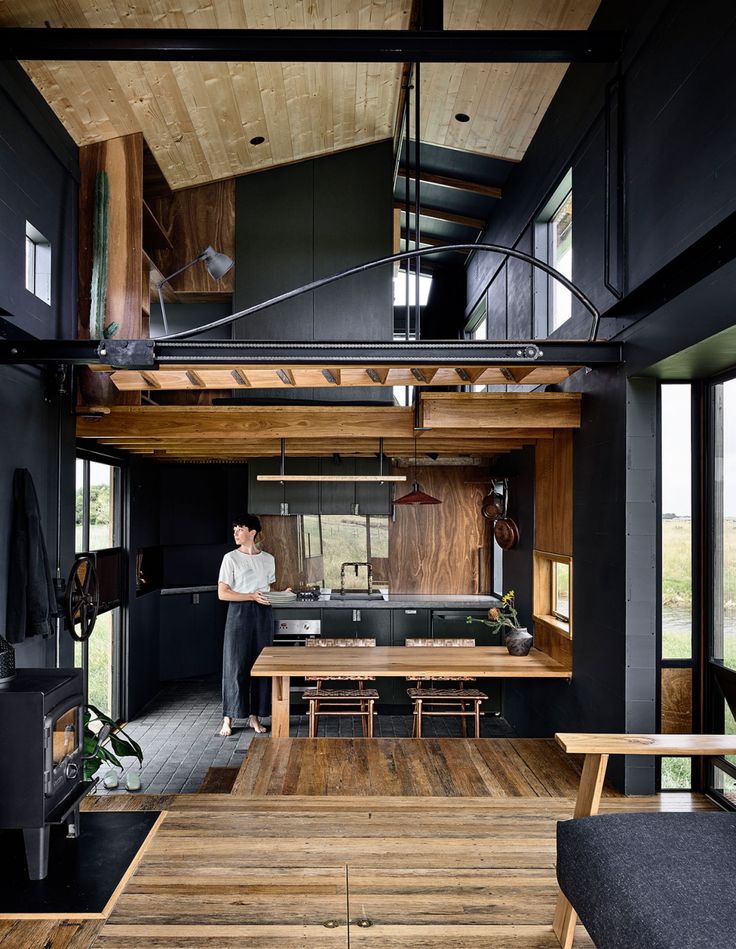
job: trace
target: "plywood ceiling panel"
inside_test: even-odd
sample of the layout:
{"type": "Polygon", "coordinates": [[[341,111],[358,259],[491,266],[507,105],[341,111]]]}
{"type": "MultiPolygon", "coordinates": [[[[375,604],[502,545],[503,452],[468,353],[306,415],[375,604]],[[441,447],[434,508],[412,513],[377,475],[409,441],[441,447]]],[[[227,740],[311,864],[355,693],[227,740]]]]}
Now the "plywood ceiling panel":
{"type": "MultiPolygon", "coordinates": [[[[311,63],[88,63],[34,62],[23,66],[77,143],[83,145],[141,130],[172,189],[187,187],[379,141],[393,135],[400,87],[401,64],[311,63]],[[261,145],[249,144],[258,135],[265,139],[261,145]]],[[[85,5],[81,0],[11,0],[0,5],[0,26],[67,27],[314,29],[407,29],[411,0],[342,0],[341,4],[320,0],[267,0],[206,3],[186,0],[173,11],[161,0],[143,0],[131,6],[110,0],[85,5]]],[[[422,68],[422,141],[512,160],[521,160],[564,74],[564,64],[425,64],[422,68]],[[457,123],[455,113],[467,113],[469,122],[457,123]]],[[[445,28],[450,30],[587,29],[600,0],[445,0],[445,28]]]]}
{"type": "MultiPolygon", "coordinates": [[[[383,140],[392,135],[399,92],[401,65],[353,63],[95,63],[33,62],[23,66],[77,143],[83,145],[141,130],[170,185],[174,190],[383,140]],[[249,144],[258,135],[266,140],[260,145],[249,144]]],[[[76,0],[21,0],[0,6],[0,26],[173,28],[326,29],[407,29],[410,0],[346,0],[341,5],[324,2],[295,3],[290,0],[249,3],[184,4],[174,13],[164,4],[149,0],[130,7],[104,0],[91,6],[76,0]]]]}
{"type": "MultiPolygon", "coordinates": [[[[567,69],[565,64],[504,63],[486,64],[470,63],[466,64],[425,64],[421,71],[421,141],[510,160],[521,160],[567,69]],[[458,122],[454,117],[458,112],[469,116],[469,122],[458,122]]],[[[445,0],[444,28],[450,30],[587,30],[601,0],[445,0]]]]}

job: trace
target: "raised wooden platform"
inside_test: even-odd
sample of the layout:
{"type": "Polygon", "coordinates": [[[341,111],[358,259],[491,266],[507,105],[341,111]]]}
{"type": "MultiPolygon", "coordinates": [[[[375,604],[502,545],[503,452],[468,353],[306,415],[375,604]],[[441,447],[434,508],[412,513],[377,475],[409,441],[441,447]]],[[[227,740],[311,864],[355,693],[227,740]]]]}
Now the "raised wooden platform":
{"type": "Polygon", "coordinates": [[[315,740],[285,738],[251,743],[232,790],[239,796],[302,795],[314,796],[487,797],[575,797],[580,779],[580,768],[551,740],[521,739],[387,739],[351,739],[329,738],[315,740]]]}
{"type": "MultiPolygon", "coordinates": [[[[171,796],[105,796],[88,801],[90,810],[168,808],[168,814],[107,922],[0,922],[1,949],[137,949],[149,945],[161,949],[225,949],[246,946],[250,949],[333,949],[400,949],[559,949],[551,927],[557,893],[554,868],[556,820],[572,817],[578,772],[550,742],[497,740],[483,748],[458,739],[441,741],[435,756],[425,741],[428,757],[446,761],[451,788],[459,789],[463,765],[477,769],[483,750],[488,771],[492,753],[500,791],[478,795],[331,796],[313,793],[200,794],[171,796]],[[454,745],[459,758],[450,760],[444,742],[454,745]]],[[[684,793],[634,799],[612,794],[603,797],[601,811],[688,810],[713,807],[705,798],[684,793]]],[[[348,740],[303,740],[290,748],[306,767],[305,749],[323,747],[323,758],[342,757],[348,740]]],[[[274,741],[258,741],[261,776],[277,774],[277,763],[266,764],[267,750],[278,748],[274,741]]],[[[414,768],[415,759],[387,755],[387,768],[414,768]]],[[[574,946],[593,945],[580,926],[574,946]]],[[[398,783],[411,788],[413,779],[399,775],[398,783]]],[[[383,779],[382,788],[391,790],[390,776],[383,779]]],[[[396,743],[410,749],[415,743],[405,740],[396,743]]]]}

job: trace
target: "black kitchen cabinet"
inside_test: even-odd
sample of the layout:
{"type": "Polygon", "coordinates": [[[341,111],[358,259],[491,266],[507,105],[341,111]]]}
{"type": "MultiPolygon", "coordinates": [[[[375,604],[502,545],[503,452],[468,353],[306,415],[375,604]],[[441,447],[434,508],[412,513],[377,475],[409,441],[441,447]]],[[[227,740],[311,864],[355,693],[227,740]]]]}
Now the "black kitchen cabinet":
{"type": "Polygon", "coordinates": [[[159,676],[162,681],[220,673],[222,668],[222,647],[227,608],[227,604],[218,600],[216,592],[165,595],[160,598],[159,657],[159,676]]]}
{"type": "MultiPolygon", "coordinates": [[[[431,623],[433,639],[473,638],[477,646],[496,646],[503,644],[499,633],[480,623],[467,624],[467,617],[471,616],[478,619],[487,619],[487,611],[433,610],[431,623]]],[[[497,679],[478,679],[476,683],[471,683],[469,687],[476,687],[489,696],[488,701],[483,703],[482,709],[487,715],[501,711],[501,695],[502,683],[497,679]]]]}
{"type": "MultiPolygon", "coordinates": [[[[257,458],[248,463],[248,506],[250,511],[258,515],[282,514],[282,502],[287,501],[289,514],[316,514],[319,508],[319,484],[315,482],[266,482],[256,480],[260,474],[276,475],[280,473],[281,463],[280,458],[257,458]]],[[[284,473],[312,475],[319,473],[319,458],[304,458],[290,459],[286,458],[284,473]]]]}
{"type": "MultiPolygon", "coordinates": [[[[358,513],[362,515],[380,515],[389,516],[391,509],[391,482],[358,482],[356,486],[356,500],[358,504],[358,513]]],[[[377,475],[379,471],[379,458],[359,458],[354,460],[356,475],[377,475]]],[[[390,463],[384,458],[383,472],[387,474],[391,473],[390,463]]]]}
{"type": "Polygon", "coordinates": [[[391,644],[391,610],[358,609],[322,609],[322,621],[321,636],[329,638],[376,638],[376,645],[386,646],[391,644]]]}

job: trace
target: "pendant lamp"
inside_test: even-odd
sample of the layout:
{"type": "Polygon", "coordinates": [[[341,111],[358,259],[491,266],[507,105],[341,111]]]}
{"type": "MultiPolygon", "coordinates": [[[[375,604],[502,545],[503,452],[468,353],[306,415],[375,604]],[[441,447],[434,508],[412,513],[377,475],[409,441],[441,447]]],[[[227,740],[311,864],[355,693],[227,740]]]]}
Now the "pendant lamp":
{"type": "Polygon", "coordinates": [[[407,494],[393,501],[395,505],[414,505],[439,504],[443,501],[421,491],[420,486],[416,478],[417,457],[416,435],[414,438],[414,478],[412,484],[412,490],[407,494]]]}

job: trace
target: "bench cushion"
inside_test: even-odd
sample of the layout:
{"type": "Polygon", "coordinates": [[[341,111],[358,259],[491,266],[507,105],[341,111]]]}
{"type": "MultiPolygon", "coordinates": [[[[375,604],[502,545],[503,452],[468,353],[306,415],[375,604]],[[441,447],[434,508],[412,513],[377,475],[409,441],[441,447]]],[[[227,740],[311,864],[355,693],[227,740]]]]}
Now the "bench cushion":
{"type": "Polygon", "coordinates": [[[578,914],[598,949],[675,949],[710,949],[733,945],[736,939],[736,814],[724,813],[611,814],[557,823],[557,877],[561,888],[578,914]]]}

